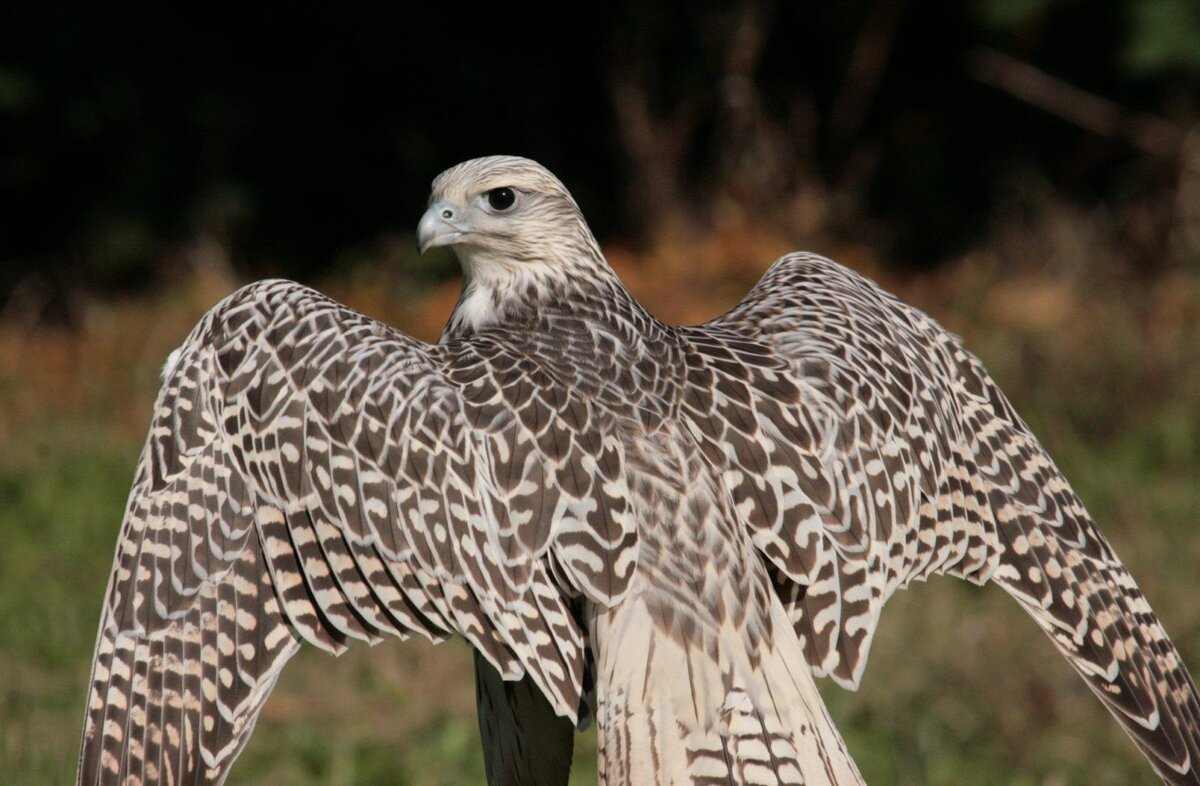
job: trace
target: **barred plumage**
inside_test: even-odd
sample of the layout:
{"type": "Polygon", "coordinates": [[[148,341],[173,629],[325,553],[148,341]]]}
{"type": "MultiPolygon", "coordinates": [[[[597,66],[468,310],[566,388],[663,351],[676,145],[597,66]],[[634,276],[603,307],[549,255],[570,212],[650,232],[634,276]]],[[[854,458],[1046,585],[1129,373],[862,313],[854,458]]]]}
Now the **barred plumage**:
{"type": "Polygon", "coordinates": [[[642,310],[611,272],[568,192],[544,168],[523,159],[498,157],[468,162],[441,175],[419,233],[422,245],[453,245],[465,267],[464,294],[439,344],[424,344],[291,282],[266,281],[239,290],[208,313],[169,362],[126,512],[97,642],[78,783],[221,783],[284,665],[304,640],[336,655],[354,639],[461,634],[476,648],[481,729],[490,783],[565,784],[573,724],[598,719],[602,783],[853,784],[862,781],[815,688],[812,673],[857,685],[882,606],[895,590],[935,572],[1000,583],[1032,615],[1170,783],[1199,783],[1200,709],[1189,673],[1144,598],[1048,457],[973,356],[935,322],[828,259],[798,253],[780,259],[739,306],[702,326],[667,327],[642,310]],[[513,190],[515,202],[488,199],[497,187],[513,190]]]}

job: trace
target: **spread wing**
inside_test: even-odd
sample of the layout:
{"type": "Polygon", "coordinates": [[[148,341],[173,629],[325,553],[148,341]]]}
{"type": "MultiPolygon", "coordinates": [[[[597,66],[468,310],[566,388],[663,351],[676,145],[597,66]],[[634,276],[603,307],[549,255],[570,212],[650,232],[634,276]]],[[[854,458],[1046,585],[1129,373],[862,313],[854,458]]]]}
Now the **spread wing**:
{"type": "Polygon", "coordinates": [[[583,702],[584,639],[571,607],[572,595],[612,604],[627,590],[634,568],[636,537],[623,486],[622,452],[599,412],[556,385],[551,371],[484,339],[428,346],[291,282],[269,281],[240,290],[209,312],[170,362],[128,503],[96,644],[78,783],[220,783],[244,743],[281,668],[304,640],[335,654],[354,639],[373,641],[416,632],[438,641],[455,632],[464,636],[505,680],[528,676],[558,713],[577,721],[583,702]]]}
{"type": "Polygon", "coordinates": [[[858,684],[882,606],[895,590],[934,573],[948,573],[980,583],[992,579],[1018,600],[1124,726],[1164,779],[1172,783],[1200,783],[1200,706],[1186,667],[1135,583],[1045,452],[975,357],[929,317],[901,303],[856,274],[818,256],[794,255],[780,259],[738,307],[704,325],[683,330],[692,347],[688,360],[689,385],[684,411],[693,433],[723,474],[738,511],[769,564],[813,670],[851,688],[858,684]]]}

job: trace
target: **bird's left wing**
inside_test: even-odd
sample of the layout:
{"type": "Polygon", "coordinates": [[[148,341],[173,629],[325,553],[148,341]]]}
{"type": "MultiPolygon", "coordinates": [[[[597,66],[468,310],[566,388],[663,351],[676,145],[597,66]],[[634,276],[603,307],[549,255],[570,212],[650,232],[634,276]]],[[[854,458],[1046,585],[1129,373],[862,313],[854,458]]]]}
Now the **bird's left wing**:
{"type": "Polygon", "coordinates": [[[623,490],[622,450],[588,402],[575,400],[542,369],[499,342],[481,339],[429,346],[291,282],[269,281],[243,288],[210,311],[168,363],[151,430],[136,471],[103,610],[93,668],[78,779],[79,784],[220,783],[243,745],[280,670],[303,640],[337,654],[353,639],[372,641],[416,631],[436,641],[460,632],[505,680],[528,676],[558,713],[577,721],[583,700],[584,641],[569,598],[579,594],[605,604],[624,594],[634,569],[636,537],[623,490]]]}
{"type": "Polygon", "coordinates": [[[858,683],[883,605],[896,589],[937,572],[998,583],[1019,601],[1117,718],[1168,782],[1200,784],[1200,705],[1185,665],[1135,583],[1053,463],[979,362],[934,321],[850,271],[816,255],[794,254],[778,260],[740,305],[704,325],[681,329],[690,346],[684,416],[697,440],[721,474],[740,518],[766,558],[813,670],[852,688],[858,683]]]}

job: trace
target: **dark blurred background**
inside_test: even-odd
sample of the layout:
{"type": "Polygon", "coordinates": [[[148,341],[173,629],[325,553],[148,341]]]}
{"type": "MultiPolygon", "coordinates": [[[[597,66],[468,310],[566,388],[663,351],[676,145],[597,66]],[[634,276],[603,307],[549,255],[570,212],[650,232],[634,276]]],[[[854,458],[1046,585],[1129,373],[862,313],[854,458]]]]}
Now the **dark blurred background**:
{"type": "Polygon", "coordinates": [[[704,228],[736,211],[792,226],[815,241],[848,237],[871,244],[895,267],[936,267],[980,239],[998,202],[1022,202],[1030,180],[1075,202],[1111,208],[1139,262],[1161,264],[1166,244],[1176,241],[1187,136],[1200,115],[1200,4],[1178,0],[984,0],[909,3],[892,0],[834,3],[690,3],[630,2],[566,6],[398,4],[389,11],[309,2],[274,11],[258,5],[3,3],[0,18],[0,305],[15,292],[41,292],[49,318],[72,289],[100,292],[159,284],[174,250],[201,237],[222,243],[238,271],[311,277],[391,236],[410,234],[435,173],[465,158],[501,152],[528,155],[550,166],[574,191],[601,239],[643,240],[669,219],[704,228]]]}
{"type": "MultiPolygon", "coordinates": [[[[458,268],[449,252],[416,256],[412,237],[434,175],[467,157],[508,152],[540,159],[572,189],[620,276],[651,311],[669,321],[701,321],[737,302],[777,255],[800,247],[820,251],[873,277],[965,338],[1045,444],[1140,583],[1194,673],[1200,673],[1200,155],[1200,4],[1193,0],[853,0],[823,3],[614,2],[573,8],[425,3],[383,10],[342,4],[102,3],[0,1],[0,784],[70,783],[95,631],[120,519],[166,356],[215,302],[252,277],[293,276],[425,340],[435,339],[458,295],[458,268]]],[[[1022,611],[1000,592],[945,580],[897,594],[884,612],[860,691],[851,694],[821,680],[821,692],[872,786],[1123,786],[1158,782],[1147,763],[1022,611]]],[[[483,782],[468,648],[417,641],[353,648],[338,661],[304,650],[283,674],[229,784],[442,786],[483,782]]],[[[594,735],[579,734],[573,784],[595,784],[594,735]]]]}

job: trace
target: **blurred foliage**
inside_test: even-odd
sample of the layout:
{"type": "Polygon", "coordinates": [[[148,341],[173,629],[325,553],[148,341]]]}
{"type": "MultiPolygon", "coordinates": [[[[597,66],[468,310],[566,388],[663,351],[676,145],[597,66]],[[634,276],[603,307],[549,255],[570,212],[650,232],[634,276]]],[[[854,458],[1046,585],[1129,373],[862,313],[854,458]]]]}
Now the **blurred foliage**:
{"type": "Polygon", "coordinates": [[[1124,64],[1132,75],[1154,80],[1174,71],[1190,74],[1193,78],[1200,75],[1200,8],[1197,4],[1175,0],[1144,0],[1130,6],[1130,29],[1124,51],[1124,64]]]}
{"type": "Polygon", "coordinates": [[[666,222],[701,230],[749,215],[788,225],[802,242],[866,241],[893,266],[936,266],[979,241],[1014,172],[1036,171],[1083,204],[1155,203],[1161,228],[1175,222],[1180,161],[1140,155],[1124,139],[1080,128],[974,78],[966,64],[980,47],[996,48],[1138,115],[1160,116],[1184,132],[1196,123],[1200,89],[1197,4],[1170,0],[972,0],[718,3],[618,2],[571,9],[483,6],[464,9],[435,4],[367,9],[301,2],[281,11],[260,6],[119,4],[19,0],[0,4],[0,272],[0,314],[71,322],[81,293],[125,292],[175,280],[186,245],[211,239],[229,250],[231,263],[244,275],[316,276],[411,231],[434,173],[472,155],[511,151],[544,161],[570,185],[602,239],[648,239],[666,222]]]}
{"type": "Polygon", "coordinates": [[[1024,25],[1045,14],[1052,4],[1050,0],[975,0],[975,12],[984,24],[1005,32],[1011,32],[1013,28],[1024,25]]]}
{"type": "MultiPolygon", "coordinates": [[[[1200,4],[1175,0],[1139,0],[1128,2],[1089,5],[1090,11],[1108,18],[1101,26],[1115,30],[1119,59],[1110,62],[1110,69],[1119,78],[1184,83],[1200,76],[1200,4]]],[[[974,0],[973,7],[978,20],[985,26],[1006,36],[1020,38],[1028,31],[1044,27],[1065,14],[1063,7],[1071,4],[1055,0],[974,0]]]]}

